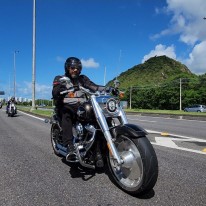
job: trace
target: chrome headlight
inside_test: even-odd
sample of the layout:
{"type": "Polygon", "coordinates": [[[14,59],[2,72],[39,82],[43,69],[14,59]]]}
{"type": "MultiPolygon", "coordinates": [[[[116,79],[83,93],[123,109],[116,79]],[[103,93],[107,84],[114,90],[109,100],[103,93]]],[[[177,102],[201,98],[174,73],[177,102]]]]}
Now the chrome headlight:
{"type": "Polygon", "coordinates": [[[106,103],[106,109],[109,111],[107,112],[112,112],[112,113],[116,111],[117,109],[117,104],[116,100],[111,98],[112,99],[109,99],[106,103]]]}

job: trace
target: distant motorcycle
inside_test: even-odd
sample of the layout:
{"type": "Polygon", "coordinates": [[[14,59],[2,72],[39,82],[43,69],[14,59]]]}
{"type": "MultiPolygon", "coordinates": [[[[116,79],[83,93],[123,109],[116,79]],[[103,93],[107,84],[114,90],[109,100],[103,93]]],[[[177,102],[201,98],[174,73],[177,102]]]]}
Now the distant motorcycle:
{"type": "Polygon", "coordinates": [[[2,107],[2,102],[0,102],[0,110],[2,107]]]}
{"type": "MultiPolygon", "coordinates": [[[[108,168],[109,173],[113,181],[119,188],[128,193],[134,195],[138,195],[147,193],[155,186],[158,176],[158,160],[154,148],[146,136],[147,132],[139,126],[128,123],[126,116],[120,104],[119,96],[120,92],[116,85],[108,91],[102,93],[98,92],[92,92],[85,88],[80,86],[80,90],[86,94],[87,98],[79,107],[77,113],[77,119],[73,127],[73,141],[76,151],[77,159],[71,160],[67,158],[67,148],[62,146],[62,136],[61,119],[54,108],[54,113],[50,121],[51,125],[51,141],[54,152],[57,156],[64,156],[68,162],[78,162],[84,167],[93,169],[98,168],[108,168]],[[112,95],[112,91],[114,88],[116,92],[116,95],[112,95]]],[[[75,88],[71,88],[61,93],[73,92],[75,88]]]]}
{"type": "Polygon", "coordinates": [[[16,106],[12,101],[9,105],[9,106],[7,110],[8,118],[9,116],[12,117],[16,114],[17,114],[17,110],[16,106]]]}

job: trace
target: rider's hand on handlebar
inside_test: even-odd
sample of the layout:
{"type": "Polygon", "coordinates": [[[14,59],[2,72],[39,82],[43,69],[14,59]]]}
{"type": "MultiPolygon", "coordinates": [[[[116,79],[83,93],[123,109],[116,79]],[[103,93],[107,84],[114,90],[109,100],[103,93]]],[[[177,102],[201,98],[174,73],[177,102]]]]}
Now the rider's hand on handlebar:
{"type": "Polygon", "coordinates": [[[119,94],[119,90],[117,88],[113,88],[112,90],[112,94],[116,96],[120,95],[119,94]]]}
{"type": "Polygon", "coordinates": [[[113,95],[118,96],[119,94],[119,90],[115,88],[110,86],[111,87],[106,87],[105,91],[108,93],[112,93],[113,95]]]}
{"type": "Polygon", "coordinates": [[[67,90],[67,87],[64,85],[61,85],[59,89],[60,96],[62,94],[60,93],[67,90]]]}

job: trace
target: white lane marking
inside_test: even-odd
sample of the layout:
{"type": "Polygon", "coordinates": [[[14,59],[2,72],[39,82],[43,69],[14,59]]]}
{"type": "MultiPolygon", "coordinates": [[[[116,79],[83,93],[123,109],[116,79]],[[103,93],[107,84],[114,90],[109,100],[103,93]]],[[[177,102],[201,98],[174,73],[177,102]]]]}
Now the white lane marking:
{"type": "MultiPolygon", "coordinates": [[[[191,141],[202,142],[206,142],[206,140],[204,139],[193,137],[192,137],[181,135],[169,133],[168,134],[167,136],[171,136],[168,138],[178,141],[191,141]],[[178,138],[173,138],[173,137],[177,137],[178,138]]],[[[146,129],[147,132],[153,134],[161,134],[162,132],[157,131],[149,130],[146,129]]]]}
{"type": "MultiPolygon", "coordinates": [[[[199,151],[197,150],[190,149],[186,148],[179,147],[175,148],[172,148],[173,149],[181,150],[195,153],[202,154],[206,155],[206,152],[199,151]]],[[[163,145],[159,145],[158,143],[152,142],[151,143],[151,144],[161,146],[163,146],[163,145]]],[[[164,147],[170,148],[172,147],[169,146],[165,146],[165,144],[164,147]]]]}
{"type": "MultiPolygon", "coordinates": [[[[154,145],[163,146],[169,148],[181,150],[195,153],[202,154],[206,155],[206,152],[201,151],[197,150],[190,149],[177,146],[173,141],[182,141],[189,142],[187,141],[198,142],[206,142],[206,140],[198,138],[185,136],[181,135],[173,134],[168,133],[168,136],[164,137],[155,137],[156,142],[152,142],[150,143],[154,145]],[[177,138],[173,138],[173,137],[179,137],[177,138]],[[172,137],[169,136],[174,136],[172,137]]],[[[154,134],[161,134],[161,132],[149,130],[145,130],[149,133],[154,134]]]]}
{"type": "Polygon", "coordinates": [[[31,115],[27,113],[21,111],[17,111],[31,117],[38,119],[42,121],[45,121],[45,117],[44,119],[42,118],[36,117],[38,116],[31,115]]]}
{"type": "Polygon", "coordinates": [[[178,141],[191,142],[191,141],[194,142],[203,142],[204,143],[205,142],[206,144],[206,140],[201,139],[197,138],[189,138],[185,139],[175,138],[169,138],[172,140],[178,141]]]}
{"type": "Polygon", "coordinates": [[[145,122],[155,122],[157,121],[146,120],[134,119],[128,118],[128,120],[136,121],[145,122]]]}
{"type": "Polygon", "coordinates": [[[158,145],[164,146],[172,148],[178,148],[178,147],[171,139],[163,137],[155,137],[155,140],[158,145]]]}
{"type": "MultiPolygon", "coordinates": [[[[156,118],[165,119],[171,120],[169,119],[174,120],[185,121],[189,121],[202,122],[206,122],[206,121],[202,120],[195,120],[189,119],[179,118],[165,117],[160,117],[162,116],[157,117],[153,116],[149,116],[149,117],[155,119],[155,118],[158,119],[156,118]]],[[[142,118],[146,117],[147,119],[148,116],[140,115],[126,115],[128,118],[128,116],[133,117],[131,116],[140,117],[144,117],[142,118]]],[[[132,120],[136,120],[141,121],[139,119],[134,119],[132,120]]]]}

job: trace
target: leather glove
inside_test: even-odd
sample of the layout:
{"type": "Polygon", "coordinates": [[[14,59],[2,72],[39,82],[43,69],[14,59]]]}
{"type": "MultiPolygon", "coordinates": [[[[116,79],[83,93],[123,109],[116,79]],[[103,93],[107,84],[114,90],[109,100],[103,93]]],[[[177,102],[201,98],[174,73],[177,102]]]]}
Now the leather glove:
{"type": "MultiPolygon", "coordinates": [[[[58,90],[60,95],[61,95],[60,92],[67,90],[67,89],[66,85],[62,84],[61,85],[58,90]]],[[[65,95],[65,94],[64,93],[64,95],[65,95]]]]}
{"type": "Polygon", "coordinates": [[[112,93],[114,96],[118,96],[119,94],[119,90],[116,88],[112,88],[112,93]]]}
{"type": "Polygon", "coordinates": [[[106,87],[105,91],[108,93],[112,93],[113,95],[118,96],[119,94],[119,90],[115,88],[110,86],[111,87],[106,87]]]}

